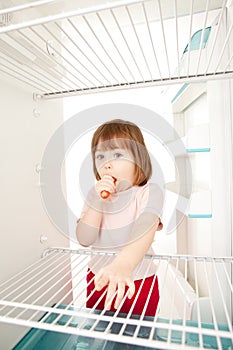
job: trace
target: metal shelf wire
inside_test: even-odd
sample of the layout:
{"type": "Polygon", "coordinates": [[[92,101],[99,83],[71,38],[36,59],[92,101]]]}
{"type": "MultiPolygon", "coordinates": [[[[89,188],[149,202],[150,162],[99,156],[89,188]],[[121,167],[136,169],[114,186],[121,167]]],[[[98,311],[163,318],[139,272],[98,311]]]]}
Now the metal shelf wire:
{"type": "Polygon", "coordinates": [[[231,280],[231,273],[233,258],[209,257],[174,255],[156,255],[146,256],[152,264],[156,264],[160,290],[160,298],[158,310],[154,318],[145,316],[146,300],[142,315],[134,315],[132,310],[127,314],[120,313],[120,306],[114,313],[104,310],[100,311],[86,308],[86,282],[85,278],[90,255],[95,254],[101,257],[112,256],[112,253],[100,252],[92,252],[88,250],[74,250],[59,248],[54,248],[47,251],[44,257],[0,286],[0,322],[75,335],[85,337],[86,341],[97,339],[117,343],[164,349],[193,349],[202,348],[233,349],[232,312],[232,298],[233,288],[231,280]]]}
{"type": "MultiPolygon", "coordinates": [[[[86,8],[63,11],[66,3],[55,1],[34,2],[30,6],[26,4],[8,9],[8,14],[12,19],[0,27],[0,69],[3,75],[9,76],[33,88],[34,92],[44,98],[62,97],[68,95],[88,93],[175,83],[215,79],[227,77],[232,77],[233,73],[233,36],[232,25],[230,21],[232,8],[226,0],[198,1],[190,0],[186,1],[178,0],[165,1],[157,0],[126,0],[108,2],[86,8]],[[34,9],[32,18],[28,19],[27,8],[34,9]],[[51,14],[53,7],[59,9],[60,2],[60,13],[57,11],[51,14]]],[[[7,9],[0,9],[2,16],[7,14],[7,9]]]]}

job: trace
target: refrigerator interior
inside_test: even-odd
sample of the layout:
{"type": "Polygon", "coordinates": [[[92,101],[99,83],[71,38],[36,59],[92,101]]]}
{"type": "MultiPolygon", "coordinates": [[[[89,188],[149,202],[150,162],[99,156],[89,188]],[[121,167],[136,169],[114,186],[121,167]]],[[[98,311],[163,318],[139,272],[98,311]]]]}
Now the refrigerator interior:
{"type": "MultiPolygon", "coordinates": [[[[215,0],[169,0],[79,1],[42,0],[38,1],[2,1],[0,12],[0,93],[2,113],[1,142],[1,234],[0,337],[5,349],[30,349],[43,339],[45,349],[46,339],[55,334],[55,338],[61,337],[60,348],[98,348],[117,349],[131,346],[135,348],[188,349],[206,348],[233,349],[232,314],[232,126],[233,7],[231,1],[215,0]],[[175,132],[162,146],[171,151],[177,166],[174,181],[166,182],[166,191],[178,201],[174,217],[176,230],[155,238],[156,255],[145,257],[158,267],[161,299],[155,319],[134,315],[133,310],[127,315],[85,308],[85,273],[91,252],[73,243],[65,232],[73,234],[75,223],[67,211],[62,213],[63,229],[51,217],[43,196],[47,184],[42,181],[46,170],[43,155],[56,130],[60,130],[62,142],[56,143],[56,154],[64,154],[67,147],[67,135],[64,120],[74,114],[101,104],[122,102],[140,105],[142,95],[147,107],[157,112],[157,92],[171,104],[164,106],[164,116],[168,114],[175,132]],[[181,139],[185,147],[183,151],[178,146],[181,139]],[[178,170],[182,170],[182,183],[178,170]],[[71,106],[67,113],[67,104],[71,106]]],[[[66,174],[59,174],[66,197],[66,174]]],[[[58,160],[49,158],[52,165],[58,160]]]]}

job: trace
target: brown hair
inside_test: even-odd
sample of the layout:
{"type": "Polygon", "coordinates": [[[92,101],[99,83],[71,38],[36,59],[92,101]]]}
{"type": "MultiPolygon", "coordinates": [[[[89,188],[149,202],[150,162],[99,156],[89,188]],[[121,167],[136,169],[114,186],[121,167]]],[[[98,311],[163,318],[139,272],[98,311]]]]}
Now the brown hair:
{"type": "Polygon", "coordinates": [[[142,186],[146,184],[152,174],[152,167],[150,157],[144,141],[144,138],[140,129],[137,125],[131,122],[119,119],[116,119],[105,123],[99,126],[93,135],[91,145],[92,152],[93,168],[96,179],[100,181],[100,177],[97,170],[95,162],[95,153],[96,147],[99,142],[110,141],[108,143],[108,147],[113,148],[119,147],[119,145],[123,148],[129,150],[133,156],[135,163],[135,185],[142,186]]]}

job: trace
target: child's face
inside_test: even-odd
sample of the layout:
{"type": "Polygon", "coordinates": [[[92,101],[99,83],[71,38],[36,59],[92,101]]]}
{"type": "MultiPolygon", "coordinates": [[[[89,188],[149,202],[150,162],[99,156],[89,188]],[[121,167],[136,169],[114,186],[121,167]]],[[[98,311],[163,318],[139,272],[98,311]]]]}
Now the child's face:
{"type": "Polygon", "coordinates": [[[124,190],[134,185],[135,179],[135,165],[133,157],[130,151],[117,145],[113,148],[108,146],[108,140],[103,142],[99,142],[96,149],[95,156],[95,164],[98,172],[101,178],[105,175],[113,176],[116,180],[116,185],[119,190],[124,190]]]}

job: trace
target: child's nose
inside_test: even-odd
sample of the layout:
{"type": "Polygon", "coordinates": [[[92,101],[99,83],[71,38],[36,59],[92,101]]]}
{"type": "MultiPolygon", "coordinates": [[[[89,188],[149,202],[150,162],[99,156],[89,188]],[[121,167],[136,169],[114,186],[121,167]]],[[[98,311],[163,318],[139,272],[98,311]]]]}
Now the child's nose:
{"type": "Polygon", "coordinates": [[[109,161],[105,163],[104,168],[107,169],[111,169],[112,167],[112,165],[110,161],[109,161]]]}

